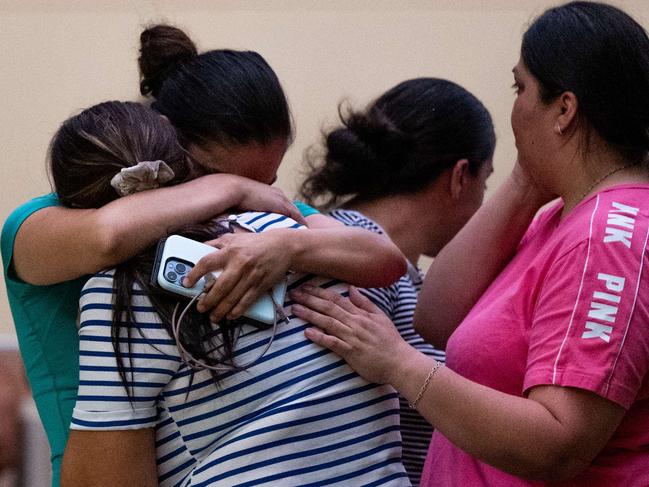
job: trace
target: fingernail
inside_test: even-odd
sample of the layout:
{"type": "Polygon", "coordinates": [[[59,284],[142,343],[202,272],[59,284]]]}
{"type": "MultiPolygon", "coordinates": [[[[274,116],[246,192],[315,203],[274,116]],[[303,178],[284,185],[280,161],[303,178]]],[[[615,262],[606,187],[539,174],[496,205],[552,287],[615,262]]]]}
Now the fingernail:
{"type": "Polygon", "coordinates": [[[189,280],[189,279],[185,277],[182,282],[182,285],[185,287],[190,287],[189,280]]]}
{"type": "Polygon", "coordinates": [[[199,303],[198,303],[196,307],[198,312],[203,313],[205,310],[205,306],[199,303]]]}
{"type": "Polygon", "coordinates": [[[295,305],[292,305],[291,309],[293,313],[304,311],[305,308],[302,306],[297,304],[293,304],[295,305]]]}
{"type": "Polygon", "coordinates": [[[239,318],[239,314],[237,313],[229,313],[226,315],[226,319],[231,320],[233,320],[239,318]]]}
{"type": "Polygon", "coordinates": [[[309,292],[313,291],[314,287],[310,285],[307,284],[307,285],[302,286],[302,289],[308,292],[309,292]]]}

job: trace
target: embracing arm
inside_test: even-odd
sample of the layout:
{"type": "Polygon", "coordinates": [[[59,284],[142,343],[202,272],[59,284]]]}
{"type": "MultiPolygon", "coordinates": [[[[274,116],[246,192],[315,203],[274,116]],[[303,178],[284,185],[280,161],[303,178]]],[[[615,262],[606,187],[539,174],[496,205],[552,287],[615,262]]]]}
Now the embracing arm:
{"type": "Polygon", "coordinates": [[[316,274],[322,276],[336,278],[359,287],[375,288],[389,286],[406,273],[407,266],[405,257],[396,245],[387,237],[359,227],[349,227],[329,216],[318,213],[305,217],[309,232],[303,232],[296,237],[295,233],[285,234],[284,241],[289,243],[291,251],[291,262],[290,269],[300,272],[316,274]]]}
{"type": "Polygon", "coordinates": [[[298,211],[279,190],[247,179],[231,175],[217,174],[202,177],[180,185],[139,193],[116,200],[98,209],[71,209],[59,207],[48,207],[33,213],[22,224],[16,235],[12,260],[15,272],[25,282],[40,285],[53,284],[96,272],[132,257],[169,232],[186,224],[203,221],[219,214],[232,207],[278,212],[296,218],[300,218],[298,211]]]}
{"type": "Polygon", "coordinates": [[[392,241],[386,237],[361,228],[342,227],[312,229],[285,235],[284,240],[289,243],[291,261],[290,268],[299,272],[310,273],[339,279],[360,287],[382,287],[390,285],[402,276],[407,271],[405,257],[392,241]]]}
{"type": "Polygon", "coordinates": [[[391,284],[406,272],[405,259],[397,247],[387,237],[359,228],[346,227],[341,224],[310,229],[277,229],[258,234],[248,233],[228,234],[208,243],[220,249],[200,260],[188,276],[189,280],[186,285],[192,286],[201,276],[210,271],[224,269],[218,279],[218,286],[214,286],[199,304],[199,310],[204,311],[212,308],[211,317],[215,322],[227,315],[230,319],[238,317],[263,293],[285,275],[288,270],[319,275],[342,280],[363,287],[382,287],[391,284]]]}
{"type": "Polygon", "coordinates": [[[428,376],[436,364],[434,360],[416,351],[401,338],[391,321],[375,306],[355,289],[350,292],[350,301],[326,290],[314,288],[291,293],[294,300],[309,307],[293,305],[293,313],[324,330],[312,328],[306,330],[307,337],[342,356],[356,371],[370,381],[391,384],[410,402],[417,401],[417,409],[433,426],[458,447],[490,465],[517,476],[533,479],[556,481],[569,479],[587,468],[617,428],[624,414],[621,406],[587,391],[557,386],[538,386],[531,389],[527,398],[509,395],[473,382],[442,366],[434,373],[422,396],[417,398],[428,376]]]}
{"type": "Polygon", "coordinates": [[[444,349],[448,338],[498,274],[509,261],[538,209],[551,199],[534,187],[517,165],[508,179],[497,191],[476,213],[452,240],[437,255],[427,273],[419,296],[414,319],[415,328],[421,336],[437,347],[444,349]]]}
{"type": "Polygon", "coordinates": [[[158,485],[156,464],[154,428],[111,431],[71,431],[63,459],[61,474],[61,487],[102,487],[125,486],[154,487],[158,485]]]}

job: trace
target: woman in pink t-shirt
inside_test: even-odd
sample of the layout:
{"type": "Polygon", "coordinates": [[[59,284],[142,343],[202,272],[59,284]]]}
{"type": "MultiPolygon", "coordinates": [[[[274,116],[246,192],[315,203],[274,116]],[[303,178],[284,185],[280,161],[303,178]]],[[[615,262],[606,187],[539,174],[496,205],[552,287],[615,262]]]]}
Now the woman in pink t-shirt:
{"type": "Polygon", "coordinates": [[[436,427],[422,479],[422,485],[537,485],[544,482],[567,482],[571,485],[604,485],[649,486],[649,257],[646,250],[649,233],[649,38],[641,26],[616,7],[588,2],[575,2],[548,10],[533,23],[523,37],[520,60],[513,70],[517,97],[510,117],[518,151],[518,163],[507,182],[438,256],[426,278],[416,316],[418,331],[436,346],[447,346],[447,368],[437,363],[406,345],[380,311],[354,290],[349,301],[322,290],[305,289],[294,294],[294,313],[320,327],[307,330],[309,338],[343,356],[359,372],[372,381],[391,384],[436,427]],[[554,196],[561,198],[529,225],[537,210],[554,196]]]}

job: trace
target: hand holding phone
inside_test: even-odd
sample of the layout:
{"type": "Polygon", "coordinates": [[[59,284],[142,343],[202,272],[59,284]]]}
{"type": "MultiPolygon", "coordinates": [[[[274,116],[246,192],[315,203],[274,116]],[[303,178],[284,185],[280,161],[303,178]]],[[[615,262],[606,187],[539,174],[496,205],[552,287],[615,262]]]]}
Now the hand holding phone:
{"type": "MultiPolygon", "coordinates": [[[[182,283],[184,278],[199,260],[210,253],[219,251],[216,248],[178,235],[173,235],[160,242],[152,275],[152,283],[168,292],[191,298],[201,294],[205,289],[207,276],[203,276],[192,287],[184,287],[182,283]]],[[[283,305],[287,284],[285,278],[273,286],[269,293],[263,295],[242,314],[251,319],[267,324],[273,324],[275,320],[275,306],[273,299],[279,306],[283,305]]],[[[217,286],[219,271],[210,273],[209,278],[217,280],[217,286]]]]}

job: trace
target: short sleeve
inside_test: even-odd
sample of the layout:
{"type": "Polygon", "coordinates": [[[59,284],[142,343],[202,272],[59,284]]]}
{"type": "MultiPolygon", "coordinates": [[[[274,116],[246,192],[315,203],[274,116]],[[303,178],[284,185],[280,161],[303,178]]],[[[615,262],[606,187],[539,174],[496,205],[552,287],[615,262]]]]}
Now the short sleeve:
{"type": "Polygon", "coordinates": [[[71,428],[79,430],[112,430],[135,429],[154,427],[157,421],[157,403],[159,395],[178,369],[181,361],[175,343],[162,324],[149,299],[140,290],[134,290],[133,304],[136,324],[130,328],[130,338],[124,328],[119,340],[129,389],[131,394],[129,398],[119,373],[118,362],[113,346],[111,334],[113,313],[113,280],[111,274],[102,274],[91,278],[83,289],[80,301],[79,348],[79,387],[76,404],[73,413],[71,428]]]}
{"type": "Polygon", "coordinates": [[[320,214],[320,212],[316,209],[309,205],[303,202],[296,200],[293,201],[294,204],[298,209],[303,217],[307,217],[316,214],[320,214]]]}
{"type": "Polygon", "coordinates": [[[649,305],[646,250],[647,238],[646,222],[638,223],[632,240],[610,238],[610,217],[600,225],[592,225],[591,235],[556,259],[548,271],[538,292],[529,335],[529,349],[524,387],[526,391],[537,385],[549,384],[586,389],[629,409],[641,390],[649,368],[649,305]]]}
{"type": "Polygon", "coordinates": [[[25,203],[14,210],[8,217],[3,226],[1,236],[1,250],[3,263],[4,273],[6,279],[16,283],[24,283],[20,279],[15,276],[10,267],[13,255],[13,250],[15,238],[21,226],[27,218],[40,209],[59,205],[58,199],[54,193],[35,198],[25,203]]]}

